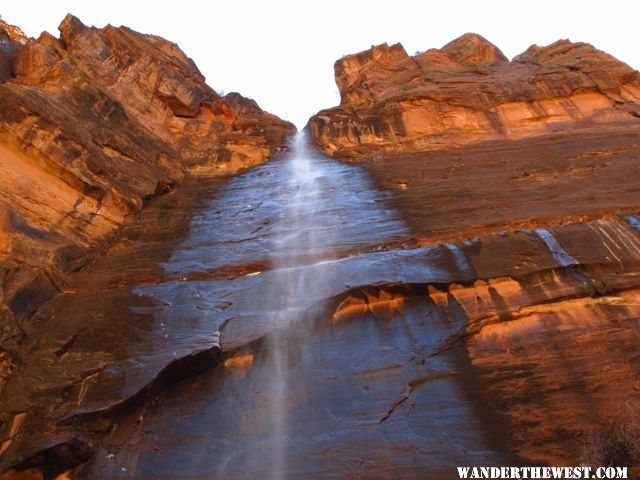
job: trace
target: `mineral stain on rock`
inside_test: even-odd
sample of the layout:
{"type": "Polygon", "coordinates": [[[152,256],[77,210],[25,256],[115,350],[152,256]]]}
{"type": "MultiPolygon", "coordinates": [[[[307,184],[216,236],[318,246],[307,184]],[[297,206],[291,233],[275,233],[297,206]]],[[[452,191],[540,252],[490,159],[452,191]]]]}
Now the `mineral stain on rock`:
{"type": "MultiPolygon", "coordinates": [[[[60,24],[60,37],[27,38],[16,26],[0,25],[0,479],[220,478],[456,478],[456,465],[576,465],[609,460],[592,458],[592,438],[602,438],[619,411],[637,400],[640,321],[640,169],[640,74],[593,46],[562,40],[545,47],[534,46],[510,61],[484,37],[468,33],[440,48],[409,57],[401,45],[381,45],[336,61],[335,73],[342,104],[317,113],[294,139],[295,128],[236,93],[221,96],[209,87],[193,62],[174,43],[122,27],[93,28],[70,15],[60,24]]],[[[618,461],[632,467],[640,460],[629,456],[618,461]]]]}

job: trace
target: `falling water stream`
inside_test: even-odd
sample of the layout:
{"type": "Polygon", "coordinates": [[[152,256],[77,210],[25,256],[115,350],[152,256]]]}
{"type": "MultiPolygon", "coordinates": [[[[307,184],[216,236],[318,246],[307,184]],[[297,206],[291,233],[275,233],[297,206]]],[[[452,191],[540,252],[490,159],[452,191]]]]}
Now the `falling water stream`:
{"type": "Polygon", "coordinates": [[[280,219],[288,224],[288,228],[275,238],[273,252],[273,267],[285,277],[285,289],[280,291],[280,284],[274,294],[282,297],[281,307],[272,313],[273,332],[270,338],[273,365],[272,390],[268,400],[272,434],[272,480],[280,480],[285,478],[287,449],[288,374],[290,353],[289,348],[290,337],[286,332],[295,325],[296,316],[301,313],[296,307],[297,299],[301,298],[305,291],[313,287],[312,282],[331,280],[326,278],[309,278],[308,271],[304,267],[310,260],[309,254],[317,251],[323,252],[324,260],[329,260],[332,255],[333,235],[336,225],[316,223],[316,216],[322,202],[322,193],[321,182],[325,174],[321,166],[312,162],[311,153],[304,134],[300,133],[294,137],[290,159],[287,165],[288,175],[287,198],[282,200],[283,209],[280,219]]]}
{"type": "Polygon", "coordinates": [[[450,316],[424,297],[406,301],[399,310],[379,315],[367,313],[344,322],[333,319],[328,301],[348,291],[391,282],[427,283],[474,277],[465,255],[454,244],[407,249],[400,246],[411,237],[401,216],[391,206],[390,192],[376,190],[364,170],[323,156],[310,148],[303,132],[292,139],[290,152],[232,179],[193,213],[188,237],[178,246],[165,266],[166,282],[136,287],[135,294],[148,298],[153,306],[142,312],[153,316],[168,343],[180,337],[188,326],[189,336],[205,343],[219,329],[225,364],[193,379],[158,400],[132,432],[108,445],[95,466],[95,478],[270,479],[414,478],[447,470],[452,465],[469,463],[496,464],[501,459],[484,442],[481,423],[463,389],[464,380],[453,371],[466,368],[465,359],[449,353],[427,360],[427,354],[456,332],[464,319],[450,316]],[[218,272],[249,272],[221,279],[218,272]]]}
{"type": "MultiPolygon", "coordinates": [[[[338,235],[346,233],[333,214],[343,206],[335,204],[336,196],[345,193],[335,191],[339,187],[331,177],[331,171],[327,166],[327,161],[310,148],[305,132],[300,132],[292,138],[290,152],[284,165],[286,185],[278,200],[282,210],[277,219],[283,226],[273,240],[273,245],[270,253],[274,270],[278,278],[273,283],[272,297],[280,300],[270,314],[271,331],[269,342],[272,353],[272,385],[268,393],[271,438],[271,480],[281,480],[286,478],[288,439],[287,433],[290,390],[288,372],[295,360],[297,350],[305,343],[305,324],[299,320],[306,312],[300,300],[309,296],[307,292],[324,289],[338,281],[331,269],[325,269],[320,276],[317,270],[308,267],[325,265],[336,260],[335,247],[338,243],[338,235]]],[[[402,222],[395,222],[396,234],[403,231],[402,222]]]]}

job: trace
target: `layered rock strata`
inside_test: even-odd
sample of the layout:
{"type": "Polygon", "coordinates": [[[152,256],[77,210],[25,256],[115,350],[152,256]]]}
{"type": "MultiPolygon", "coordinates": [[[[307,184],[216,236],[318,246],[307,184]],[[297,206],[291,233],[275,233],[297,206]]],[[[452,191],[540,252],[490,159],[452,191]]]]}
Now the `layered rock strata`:
{"type": "MultiPolygon", "coordinates": [[[[330,479],[365,472],[373,478],[415,478],[416,472],[432,478],[450,478],[457,463],[574,465],[585,461],[584,448],[635,395],[638,357],[633,341],[640,329],[640,237],[637,192],[637,137],[628,133],[617,136],[563,136],[492,145],[495,154],[472,147],[435,158],[428,175],[409,174],[400,188],[388,162],[418,168],[420,156],[381,159],[371,171],[385,190],[393,190],[413,232],[399,231],[396,216],[371,214],[386,210],[385,196],[375,197],[369,217],[357,211],[354,199],[362,195],[345,164],[322,182],[335,199],[337,191],[352,202],[326,207],[338,225],[355,234],[336,238],[334,260],[323,250],[305,278],[313,280],[296,299],[301,314],[296,318],[304,339],[292,339],[292,396],[289,405],[296,422],[292,467],[310,477],[323,470],[330,479]],[[489,179],[478,174],[475,179],[486,188],[498,182],[504,190],[495,201],[506,206],[501,224],[486,225],[495,207],[443,188],[448,203],[433,193],[444,177],[464,168],[456,154],[487,172],[489,179]],[[535,152],[548,170],[491,182],[503,156],[512,158],[514,171],[528,165],[535,152]],[[569,202],[554,190],[560,182],[574,182],[577,201],[569,202]],[[563,170],[549,160],[549,152],[562,153],[563,170]],[[587,211],[598,206],[619,206],[620,211],[587,211]],[[622,173],[629,179],[629,193],[620,191],[622,173]],[[599,162],[575,177],[573,171],[599,162]],[[517,198],[528,198],[518,210],[517,198]],[[529,221],[515,221],[525,212],[529,221]]],[[[274,269],[265,245],[287,222],[271,202],[283,182],[283,165],[266,164],[216,191],[216,183],[196,181],[172,195],[160,197],[120,231],[118,241],[89,269],[73,273],[63,294],[44,305],[21,348],[30,353],[2,394],[2,468],[23,478],[49,478],[67,471],[70,478],[158,477],[209,478],[226,469],[242,471],[243,463],[225,460],[265,435],[259,419],[269,417],[262,397],[271,381],[269,339],[273,327],[266,313],[292,288],[282,270],[274,269]],[[206,368],[211,370],[170,389],[160,389],[170,379],[190,377],[206,368]]]]}
{"type": "MultiPolygon", "coordinates": [[[[84,266],[98,252],[102,251],[128,216],[140,212],[148,198],[169,192],[188,175],[222,175],[263,162],[285,145],[285,137],[296,129],[292,125],[260,109],[256,103],[234,92],[223,97],[208,86],[195,64],[176,45],[157,36],[141,34],[125,27],[91,28],[69,14],[60,25],[60,39],[45,32],[37,39],[28,38],[16,27],[0,22],[0,344],[10,350],[23,337],[24,323],[43,301],[54,296],[63,286],[68,273],[84,266]]],[[[6,351],[0,354],[0,384],[12,364],[6,351]]]]}
{"type": "MultiPolygon", "coordinates": [[[[566,224],[562,226],[479,235],[471,239],[418,247],[414,244],[382,245],[318,266],[314,278],[340,278],[341,282],[321,283],[297,300],[307,314],[299,316],[300,327],[311,333],[299,347],[294,399],[291,406],[304,424],[294,448],[314,452],[313,460],[294,465],[310,475],[330,465],[330,479],[363,469],[374,477],[379,468],[395,478],[414,478],[417,472],[450,479],[452,465],[461,460],[569,465],[584,461],[584,445],[633,394],[638,380],[635,339],[640,329],[640,220],[636,214],[566,224]],[[367,461],[364,466],[351,462],[354,449],[367,461]],[[318,438],[335,446],[328,456],[318,438]],[[445,433],[451,441],[441,446],[445,433]],[[605,377],[598,365],[607,365],[605,377]]],[[[185,236],[169,233],[190,223],[184,209],[196,207],[197,221],[210,218],[208,202],[216,188],[196,182],[173,197],[160,198],[122,231],[118,243],[90,269],[73,275],[69,288],[42,310],[46,327],[33,330],[23,348],[34,351],[3,394],[3,464],[17,475],[50,478],[72,468],[71,478],[153,477],[176,471],[173,478],[208,478],[223,467],[225,448],[242,448],[229,440],[248,427],[248,434],[262,434],[240,422],[265,407],[250,395],[269,380],[267,340],[272,331],[262,309],[270,304],[274,285],[287,289],[256,247],[241,266],[212,258],[221,265],[209,269],[203,252],[218,246],[215,238],[202,245],[182,240],[181,271],[167,268],[171,242],[185,236]],[[158,386],[173,374],[182,379],[212,367],[218,367],[159,396],[158,386]],[[192,249],[199,250],[203,264],[191,265],[192,249]],[[185,461],[162,462],[168,455],[185,461]]],[[[255,238],[250,222],[231,229],[236,238],[255,238]]]]}
{"type": "MultiPolygon", "coordinates": [[[[637,402],[640,318],[639,123],[633,118],[634,101],[623,100],[582,119],[562,119],[553,133],[543,119],[509,133],[483,129],[477,136],[463,124],[447,138],[466,145],[438,144],[434,135],[409,135],[403,141],[382,135],[380,144],[350,144],[348,128],[313,132],[319,116],[309,121],[315,139],[335,155],[358,162],[358,167],[334,163],[330,175],[320,177],[326,204],[313,213],[344,233],[308,259],[306,282],[295,282],[296,325],[290,340],[289,454],[290,470],[307,477],[430,478],[452,478],[456,465],[606,464],[608,451],[591,458],[589,451],[626,406],[637,402]],[[385,194],[371,197],[354,181],[365,168],[385,194]],[[409,229],[387,204],[390,192],[409,229]]],[[[267,400],[273,377],[269,359],[273,326],[268,315],[283,297],[292,297],[288,268],[277,269],[266,245],[291,226],[277,206],[286,178],[282,165],[266,164],[217,191],[217,182],[187,179],[188,187],[155,199],[119,232],[117,241],[89,268],[71,274],[61,295],[44,305],[25,327],[28,335],[16,350],[24,359],[0,396],[0,469],[7,478],[211,478],[215,476],[266,477],[271,462],[257,446],[274,443],[263,421],[272,414],[267,400]],[[164,385],[210,368],[208,372],[165,390],[164,385]]],[[[466,36],[441,50],[442,63],[455,61],[461,75],[457,87],[471,105],[478,70],[504,76],[513,68],[496,48],[475,36],[466,36]]],[[[412,88],[412,77],[402,77],[403,51],[390,47],[385,69],[372,69],[367,81],[393,92],[412,88]]],[[[556,72],[559,84],[568,72],[579,72],[592,47],[583,46],[566,54],[556,72]]],[[[597,95],[629,95],[635,81],[623,82],[624,75],[597,95]]],[[[346,58],[339,82],[354,83],[361,65],[346,58]]],[[[349,93],[348,100],[358,115],[371,106],[349,93]]],[[[371,110],[374,125],[387,125],[386,110],[371,110]]],[[[514,92],[530,87],[519,81],[510,85],[514,92]]]]}
{"type": "MultiPolygon", "coordinates": [[[[337,298],[333,321],[340,325],[370,317],[378,320],[395,318],[404,329],[409,299],[429,297],[424,317],[441,318],[458,333],[442,337],[437,347],[417,347],[428,366],[449,355],[459,359],[450,374],[459,375],[478,415],[485,418],[489,443],[514,456],[502,463],[566,465],[616,463],[635,466],[631,453],[618,456],[609,442],[638,407],[635,338],[640,327],[638,250],[640,173],[639,73],[587,44],[560,41],[546,47],[534,46],[509,62],[497,48],[478,36],[468,34],[442,48],[409,57],[400,46],[380,46],[336,61],[336,80],[342,96],[341,106],[321,111],[307,125],[316,144],[326,153],[354,163],[370,172],[380,188],[395,192],[396,206],[403,212],[419,245],[449,254],[449,260],[433,259],[429,266],[449,273],[467,264],[472,279],[429,283],[391,283],[357,288],[337,298]]],[[[389,410],[389,418],[405,418],[414,432],[413,417],[427,418],[430,399],[438,390],[427,376],[411,381],[389,410]]],[[[413,341],[424,321],[410,324],[413,341]]]]}
{"type": "Polygon", "coordinates": [[[562,130],[622,122],[640,122],[640,74],[622,62],[588,44],[561,40],[545,47],[535,45],[509,61],[499,49],[477,34],[466,34],[439,49],[431,49],[410,57],[400,44],[374,46],[369,50],[344,57],[335,63],[335,79],[341,95],[341,105],[320,112],[310,119],[309,128],[315,141],[326,153],[344,158],[356,157],[378,151],[410,151],[439,148],[491,139],[514,139],[562,130]]]}

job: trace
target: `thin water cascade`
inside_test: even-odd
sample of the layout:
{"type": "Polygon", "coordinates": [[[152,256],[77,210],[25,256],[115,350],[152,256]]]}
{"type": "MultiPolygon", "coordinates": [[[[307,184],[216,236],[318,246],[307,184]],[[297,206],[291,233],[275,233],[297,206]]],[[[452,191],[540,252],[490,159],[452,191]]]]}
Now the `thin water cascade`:
{"type": "Polygon", "coordinates": [[[318,288],[318,283],[334,281],[328,276],[317,276],[314,271],[304,267],[320,260],[325,261],[333,259],[333,249],[336,226],[317,214],[326,208],[323,196],[327,194],[323,189],[323,179],[327,175],[320,162],[314,162],[314,152],[309,146],[304,132],[300,132],[293,137],[286,167],[287,185],[279,202],[283,207],[280,220],[286,227],[275,237],[271,254],[273,266],[277,273],[273,295],[279,297],[276,310],[271,313],[272,332],[269,339],[272,356],[272,384],[268,397],[271,437],[271,480],[281,480],[286,478],[287,455],[287,431],[290,394],[288,372],[294,354],[291,350],[292,342],[303,342],[304,329],[300,327],[297,317],[303,313],[297,306],[309,289],[318,288]]]}
{"type": "MultiPolygon", "coordinates": [[[[308,145],[304,133],[293,137],[290,152],[228,181],[210,202],[202,204],[192,217],[189,234],[164,266],[170,281],[137,289],[150,305],[143,311],[154,317],[169,341],[182,334],[175,319],[188,323],[190,334],[209,342],[211,332],[220,331],[220,343],[227,357],[221,367],[192,380],[163,400],[162,407],[146,415],[140,431],[116,449],[131,450],[138,478],[158,478],[158,472],[173,479],[222,478],[233,480],[263,478],[271,480],[361,478],[414,478],[420,473],[469,460],[470,451],[478,463],[495,464],[495,454],[484,445],[479,423],[454,371],[459,360],[446,353],[429,362],[420,362],[421,352],[432,351],[458,329],[436,304],[423,298],[407,303],[384,318],[369,314],[334,322],[335,298],[351,290],[393,282],[416,283],[442,283],[474,277],[464,253],[454,245],[402,249],[411,237],[408,228],[392,204],[391,193],[376,189],[364,169],[323,156],[308,145]],[[414,379],[432,379],[402,401],[414,379]],[[455,419],[455,436],[441,418],[455,419]]],[[[125,478],[116,463],[106,459],[103,465],[108,478],[125,478]]]]}

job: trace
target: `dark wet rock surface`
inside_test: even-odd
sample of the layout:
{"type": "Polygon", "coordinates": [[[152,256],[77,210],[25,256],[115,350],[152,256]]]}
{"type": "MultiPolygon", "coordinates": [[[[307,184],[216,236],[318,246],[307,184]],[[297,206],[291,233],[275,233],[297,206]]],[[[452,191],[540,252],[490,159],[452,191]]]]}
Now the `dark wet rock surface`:
{"type": "Polygon", "coordinates": [[[456,465],[573,464],[580,461],[584,439],[606,419],[606,413],[632,397],[639,380],[634,340],[639,332],[640,238],[635,215],[609,217],[544,228],[488,233],[452,243],[418,246],[396,209],[394,197],[373,188],[364,170],[319,157],[298,170],[286,156],[229,180],[192,179],[176,192],[156,199],[124,228],[114,246],[92,266],[74,275],[67,289],[33,316],[23,359],[2,395],[2,466],[23,469],[49,464],[48,477],[74,467],[71,478],[406,478],[452,478],[456,465]],[[286,374],[286,389],[276,392],[280,410],[273,409],[277,362],[286,374]],[[274,475],[274,456],[283,457],[280,475],[274,475]],[[277,449],[274,427],[281,427],[277,449]],[[604,377],[597,364],[608,365],[604,377]]]}
{"type": "MultiPolygon", "coordinates": [[[[173,374],[170,365],[184,357],[197,360],[182,366],[179,378],[202,369],[200,362],[210,355],[214,357],[207,367],[215,364],[217,342],[208,328],[205,337],[185,323],[182,341],[167,341],[153,316],[135,311],[151,304],[150,300],[134,294],[131,289],[136,284],[157,281],[163,274],[161,263],[169,258],[172,244],[178,242],[188,227],[190,212],[199,201],[198,196],[213,195],[221,179],[188,181],[181,194],[159,198],[141,215],[124,228],[114,246],[90,268],[74,275],[65,291],[43,307],[32,317],[26,340],[14,355],[25,360],[19,363],[2,394],[3,418],[3,467],[14,463],[25,466],[24,461],[53,444],[66,444],[80,435],[69,418],[84,413],[109,412],[123,405],[131,398],[158,383],[167,382],[173,374]]],[[[81,443],[87,448],[93,442],[83,433],[81,443]]]]}
{"type": "MultiPolygon", "coordinates": [[[[418,300],[406,303],[402,313],[383,320],[367,315],[343,324],[317,324],[310,335],[292,335],[287,350],[289,393],[286,404],[288,423],[286,450],[288,478],[341,478],[360,475],[369,478],[413,478],[417,475],[450,473],[452,463],[498,464],[507,458],[485,447],[482,424],[475,414],[473,404],[466,399],[458,367],[460,351],[426,361],[424,354],[453,332],[451,323],[429,302],[418,300]]],[[[268,400],[273,374],[269,350],[260,349],[239,353],[227,360],[224,367],[184,385],[173,395],[159,400],[132,434],[124,450],[110,443],[100,454],[100,475],[126,478],[118,467],[125,464],[128,472],[141,478],[271,478],[273,451],[268,400]],[[114,460],[107,458],[109,450],[115,452],[114,460]]]]}

